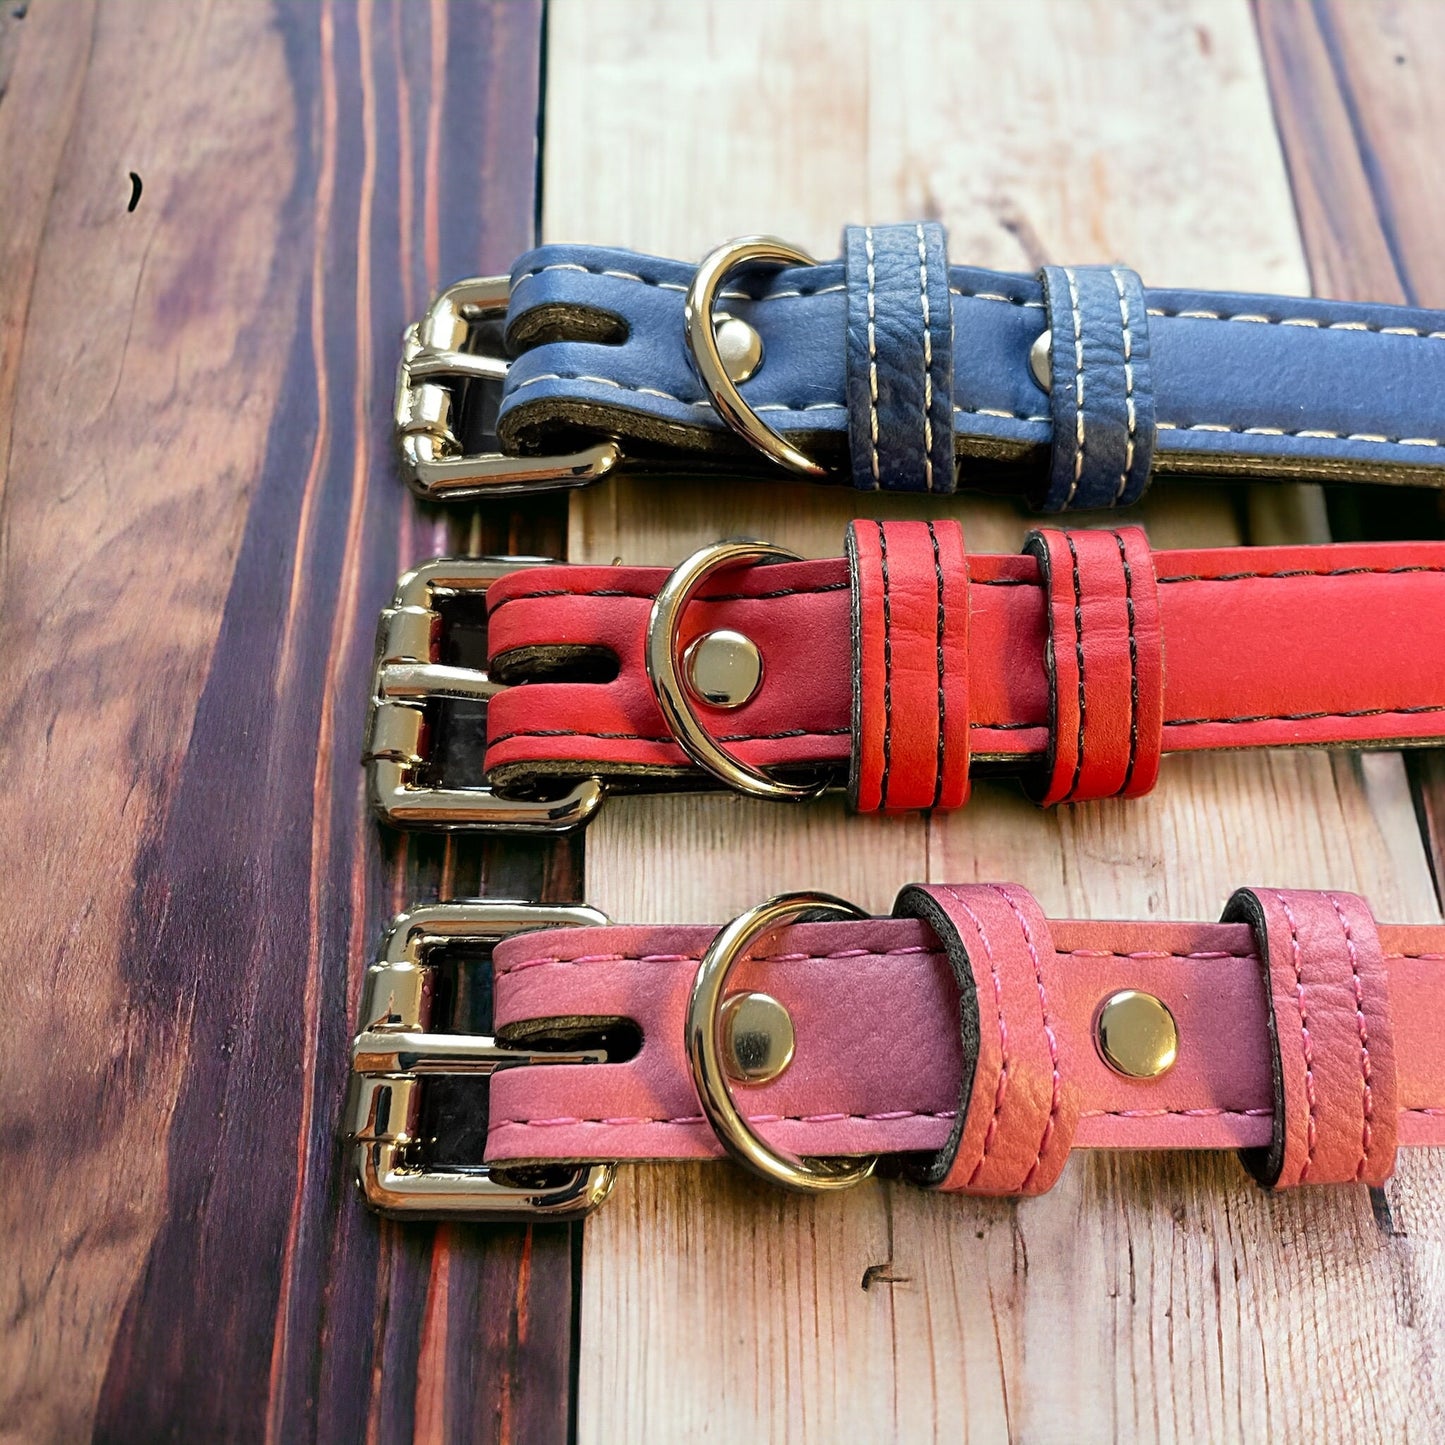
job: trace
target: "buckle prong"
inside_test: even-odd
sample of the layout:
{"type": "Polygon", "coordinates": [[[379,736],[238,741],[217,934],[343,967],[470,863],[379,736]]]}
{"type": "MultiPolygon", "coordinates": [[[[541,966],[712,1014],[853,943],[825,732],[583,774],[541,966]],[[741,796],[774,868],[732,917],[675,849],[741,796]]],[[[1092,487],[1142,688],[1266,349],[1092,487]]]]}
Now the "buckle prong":
{"type": "Polygon", "coordinates": [[[618,442],[605,440],[571,454],[548,456],[514,456],[499,452],[465,454],[456,424],[463,387],[475,381],[506,381],[508,359],[474,350],[478,325],[507,311],[511,283],[506,275],[466,279],[444,290],[434,301],[423,318],[405,331],[396,392],[395,421],[404,472],[411,487],[420,496],[434,500],[464,500],[575,488],[597,481],[613,471],[623,456],[618,442]]]}
{"type": "Polygon", "coordinates": [[[435,969],[431,950],[454,942],[487,943],[526,929],[606,923],[605,916],[588,907],[477,900],[421,906],[395,920],[364,984],[360,1030],[354,1041],[346,1126],[359,1184],[368,1205],[390,1216],[505,1219],[576,1218],[600,1204],[613,1185],[614,1163],[576,1165],[555,1183],[536,1182],[481,1164],[441,1169],[426,1162],[427,1141],[419,1136],[422,1080],[429,1076],[464,1075],[488,1077],[504,1067],[602,1064],[608,1056],[603,1048],[551,1052],[509,1048],[486,1036],[431,1032],[435,969]]]}

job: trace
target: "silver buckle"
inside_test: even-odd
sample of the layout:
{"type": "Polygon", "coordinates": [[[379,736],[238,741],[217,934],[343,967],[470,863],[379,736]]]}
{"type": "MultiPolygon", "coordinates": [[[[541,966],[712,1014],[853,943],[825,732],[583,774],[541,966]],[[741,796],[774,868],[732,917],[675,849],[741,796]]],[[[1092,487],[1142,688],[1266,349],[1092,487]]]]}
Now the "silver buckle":
{"type": "Polygon", "coordinates": [[[422,1080],[429,1075],[489,1076],[506,1067],[604,1063],[607,1051],[536,1052],[499,1046],[493,1038],[478,1035],[433,1033],[430,1025],[436,971],[429,952],[450,942],[493,943],[513,933],[552,926],[587,926],[607,923],[606,916],[589,907],[481,900],[420,906],[394,920],[363,985],[360,1030],[353,1043],[346,1126],[359,1185],[368,1205],[388,1216],[502,1220],[569,1219],[584,1216],[603,1201],[613,1185],[616,1165],[608,1162],[568,1167],[568,1177],[552,1184],[526,1180],[523,1171],[499,1171],[484,1165],[435,1169],[426,1163],[427,1141],[419,1137],[422,1080]]]}
{"type": "Polygon", "coordinates": [[[500,452],[464,454],[455,424],[463,388],[471,381],[506,379],[508,360],[477,352],[476,324],[507,310],[511,283],[507,276],[466,279],[446,289],[435,299],[423,318],[405,331],[396,392],[395,419],[404,472],[415,493],[431,500],[462,500],[573,488],[590,484],[609,474],[621,460],[621,449],[615,441],[604,441],[573,454],[535,457],[511,456],[500,452]]]}
{"type": "Polygon", "coordinates": [[[440,558],[422,564],[400,578],[392,605],[380,615],[372,701],[363,756],[371,805],[384,822],[397,827],[439,829],[468,828],[515,832],[565,832],[586,823],[605,796],[602,783],[595,779],[585,780],[559,799],[542,801],[505,798],[486,785],[462,788],[429,787],[417,780],[428,759],[426,704],[429,698],[489,699],[503,688],[483,671],[441,664],[438,656],[442,619],[434,604],[439,597],[485,592],[495,581],[522,568],[547,564],[548,559],[524,557],[440,558]]]}

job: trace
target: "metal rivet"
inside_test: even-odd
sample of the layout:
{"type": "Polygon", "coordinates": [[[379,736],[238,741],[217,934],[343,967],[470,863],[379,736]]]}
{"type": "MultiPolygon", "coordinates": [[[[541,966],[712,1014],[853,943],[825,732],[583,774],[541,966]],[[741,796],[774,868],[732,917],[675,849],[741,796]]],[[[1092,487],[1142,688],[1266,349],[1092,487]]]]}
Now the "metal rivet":
{"type": "Polygon", "coordinates": [[[1177,1026],[1168,1008],[1155,996],[1137,990],[1122,990],[1108,997],[1101,1006],[1096,1017],[1096,1040],[1101,1057],[1116,1072],[1130,1078],[1154,1078],[1166,1072],[1176,1062],[1178,1046],[1177,1026]]]}
{"type": "Polygon", "coordinates": [[[1051,392],[1052,378],[1052,367],[1051,354],[1052,338],[1050,330],[1044,330],[1031,346],[1028,357],[1029,369],[1037,385],[1046,393],[1051,392]]]}
{"type": "Polygon", "coordinates": [[[761,1084],[776,1078],[786,1070],[794,1057],[795,1037],[791,1016],[776,999],[763,992],[737,993],[725,999],[719,1012],[720,1032],[724,1069],[733,1080],[747,1084],[761,1084]]]}
{"type": "Polygon", "coordinates": [[[763,361],[763,345],[759,333],[748,323],[725,313],[717,313],[714,317],[714,330],[718,348],[726,373],[736,385],[748,380],[757,370],[763,361]]]}
{"type": "Polygon", "coordinates": [[[724,629],[701,635],[684,652],[684,671],[689,689],[699,701],[713,707],[729,709],[741,706],[752,697],[761,683],[763,672],[762,658],[756,645],[746,636],[735,631],[724,629]]]}

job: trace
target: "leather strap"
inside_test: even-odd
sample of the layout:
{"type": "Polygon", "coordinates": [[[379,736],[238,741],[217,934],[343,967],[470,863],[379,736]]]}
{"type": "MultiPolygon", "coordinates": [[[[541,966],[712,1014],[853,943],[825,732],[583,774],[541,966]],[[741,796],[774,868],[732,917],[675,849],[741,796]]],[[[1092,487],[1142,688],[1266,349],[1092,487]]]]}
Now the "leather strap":
{"type": "Polygon", "coordinates": [[[848,227],[844,234],[847,281],[847,400],[852,481],[857,488],[951,493],[955,486],[952,404],[953,335],[945,232],[937,223],[875,227],[848,227]]]}
{"type": "MultiPolygon", "coordinates": [[[[964,801],[964,762],[1021,775],[1047,800],[1144,792],[1153,781],[1159,752],[1268,746],[1426,745],[1445,737],[1445,542],[1149,552],[1140,532],[1042,533],[1028,556],[970,554],[952,524],[862,523],[853,528],[855,583],[843,558],[742,568],[714,577],[680,619],[681,643],[715,628],[732,628],[756,641],[764,663],[762,684],[747,704],[727,712],[698,705],[697,715],[722,746],[755,767],[852,779],[860,807],[923,807],[964,801]],[[882,572],[884,537],[888,548],[887,607],[882,572]],[[1079,557],[1077,592],[1069,536],[1079,557]]],[[[651,602],[668,574],[661,568],[561,566],[528,568],[497,582],[488,592],[490,670],[507,687],[489,701],[485,763],[492,784],[513,789],[597,775],[620,787],[687,789],[711,786],[671,738],[653,699],[642,656],[651,602]]]]}
{"type": "MultiPolygon", "coordinates": [[[[1046,921],[1024,889],[986,886],[905,888],[893,918],[800,924],[781,931],[735,968],[729,988],[766,990],[791,1012],[797,1039],[794,1063],[771,1083],[733,1088],[752,1125],[771,1145],[809,1156],[911,1155],[916,1177],[944,1188],[983,1193],[1035,1193],[1052,1183],[1071,1148],[1237,1149],[1268,1186],[1384,1179],[1399,1145],[1445,1144],[1445,1041],[1436,1025],[1445,1005],[1445,926],[1375,926],[1364,903],[1348,894],[1257,891],[1235,896],[1222,923],[1046,921]],[[1126,1078],[1106,1065],[1095,1043],[1095,1015],[1107,997],[1132,987],[1160,998],[1178,1024],[1178,1062],[1155,1079],[1126,1078]],[[1310,1032],[1309,1066],[1303,1062],[1302,1011],[1310,1032]]],[[[723,1152],[701,1115],[685,1058],[683,1019],[697,961],[716,931],[712,926],[616,926],[553,930],[508,938],[495,949],[496,1021],[502,1038],[597,1018],[634,1020],[643,1038],[636,1056],[611,1065],[509,1068],[492,1080],[487,1155],[489,1162],[717,1158],[723,1152]]]]}
{"type": "MultiPolygon", "coordinates": [[[[949,371],[953,448],[963,485],[1021,494],[1043,508],[1125,504],[1141,492],[1150,471],[1195,476],[1445,483],[1445,313],[1376,304],[1142,288],[1127,268],[1073,268],[1036,278],[956,266],[948,268],[949,317],[944,323],[933,231],[924,226],[928,281],[910,267],[905,228],[875,228],[874,305],[878,302],[878,237],[901,236],[886,305],[891,331],[874,330],[880,406],[889,406],[888,438],[906,439],[907,466],[880,455],[877,486],[918,487],[920,459],[937,453],[918,444],[918,386],[930,373],[920,359],[931,337],[934,401],[928,416],[940,418],[949,371]],[[1030,371],[1029,351],[1047,328],[1051,334],[1052,385],[1046,392],[1030,371]],[[1079,291],[1077,327],[1068,274],[1079,291]],[[945,333],[953,338],[950,356],[939,355],[945,333]]],[[[516,355],[504,385],[498,427],[503,448],[517,453],[570,451],[582,436],[620,438],[626,453],[681,469],[691,460],[779,475],[723,424],[693,372],[684,343],[683,302],[693,265],[593,246],[552,245],[524,254],[513,269],[507,340],[516,355]]],[[[843,478],[873,488],[866,377],[867,273],[850,232],[845,262],[737,274],[722,293],[725,305],[759,332],[764,360],[740,391],[763,420],[843,478]]],[[[947,470],[935,459],[933,491],[947,470]]]]}

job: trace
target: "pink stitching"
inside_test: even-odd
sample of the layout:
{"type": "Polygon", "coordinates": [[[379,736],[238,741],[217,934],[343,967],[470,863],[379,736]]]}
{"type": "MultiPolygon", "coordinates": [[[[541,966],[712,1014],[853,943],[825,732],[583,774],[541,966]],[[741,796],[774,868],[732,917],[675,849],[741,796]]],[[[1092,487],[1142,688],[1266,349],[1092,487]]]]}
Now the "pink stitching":
{"type": "Polygon", "coordinates": [[[1296,921],[1285,894],[1277,890],[1276,897],[1284,910],[1290,931],[1291,953],[1296,982],[1296,998],[1300,1015],[1303,1052],[1306,1074],[1306,1092],[1308,1108],[1306,1158],[1300,1170],[1298,1182],[1304,1183],[1313,1161],[1317,1138],[1317,1103],[1313,1071],[1313,1048],[1309,1030],[1302,971],[1301,952],[1296,921]]]}
{"type": "Polygon", "coordinates": [[[1054,1131],[1060,1104],[1061,1085],[1057,1041],[1049,1016],[1041,960],[1025,915],[1007,889],[999,885],[988,885],[1008,903],[1020,925],[1033,963],[1040,1001],[1042,1022],[1050,1054],[1052,1073],[1052,1091],[1050,1111],[1035,1160],[1020,1186],[1021,1192],[1026,1192],[1035,1174],[1041,1166],[1044,1154],[1054,1131]]]}
{"type": "Polygon", "coordinates": [[[1000,1070],[997,1084],[993,1111],[982,1146],[980,1157],[969,1179],[969,1188],[976,1183],[995,1139],[1007,1089],[1008,1077],[1008,1038],[1003,1004],[1001,982],[996,959],[981,920],[953,886],[949,885],[946,890],[973,923],[979,934],[987,955],[994,989],[1001,1055],[1000,1070]]]}
{"type": "MultiPolygon", "coordinates": [[[[503,968],[494,967],[494,975],[501,976],[528,968],[546,966],[573,966],[609,963],[628,964],[659,963],[697,963],[701,957],[701,952],[692,954],[629,955],[621,953],[582,955],[571,958],[544,956],[520,960],[503,968]]],[[[931,960],[942,960],[945,956],[940,950],[912,946],[890,950],[852,949],[826,953],[796,953],[749,956],[756,963],[828,962],[843,960],[880,960],[911,956],[931,960]]],[[[1126,952],[1101,949],[1054,950],[1058,958],[1117,959],[1128,961],[1172,960],[1182,962],[1233,959],[1256,961],[1257,955],[1214,951],[1184,953],[1144,950],[1126,952]]],[[[1389,954],[1386,959],[1420,959],[1445,961],[1445,955],[1424,954],[1411,955],[1389,954]]]]}
{"type": "MultiPolygon", "coordinates": [[[[529,968],[547,966],[573,966],[606,963],[697,963],[702,956],[700,952],[693,954],[628,955],[624,954],[580,955],[576,957],[542,956],[517,961],[502,968],[494,967],[494,976],[501,976],[529,968]]],[[[824,962],[855,959],[878,960],[906,956],[915,956],[941,960],[944,956],[941,951],[915,946],[896,950],[876,951],[856,949],[820,954],[748,955],[753,963],[783,963],[824,962]]]]}
{"type": "MultiPolygon", "coordinates": [[[[489,1124],[488,1135],[506,1127],[535,1127],[542,1128],[587,1125],[613,1127],[660,1124],[665,1125],[698,1125],[706,1122],[702,1115],[671,1117],[629,1116],[599,1118],[564,1116],[535,1119],[504,1119],[489,1124]]],[[[751,1125],[783,1122],[828,1123],[853,1121],[892,1122],[910,1118],[950,1120],[957,1117],[957,1111],[924,1111],[901,1110],[876,1113],[851,1114],[842,1112],[808,1115],[751,1114],[746,1117],[751,1125]]]]}
{"type": "Polygon", "coordinates": [[[1357,951],[1349,921],[1334,893],[1326,893],[1327,897],[1333,908],[1344,932],[1351,969],[1356,1007],[1357,1027],[1360,1041],[1361,1067],[1363,1091],[1363,1114],[1360,1156],[1355,1175],[1357,1181],[1362,1180],[1372,1140],[1373,1101],[1371,1079],[1372,1069],[1369,1051],[1362,982],[1359,974],[1357,951]]]}
{"type": "Polygon", "coordinates": [[[1235,1110],[1213,1107],[1170,1109],[1082,1110],[1080,1118],[1108,1117],[1131,1118],[1175,1117],[1213,1117],[1236,1118],[1271,1117],[1274,1110],[1267,1108],[1258,1108],[1235,1110]]]}

